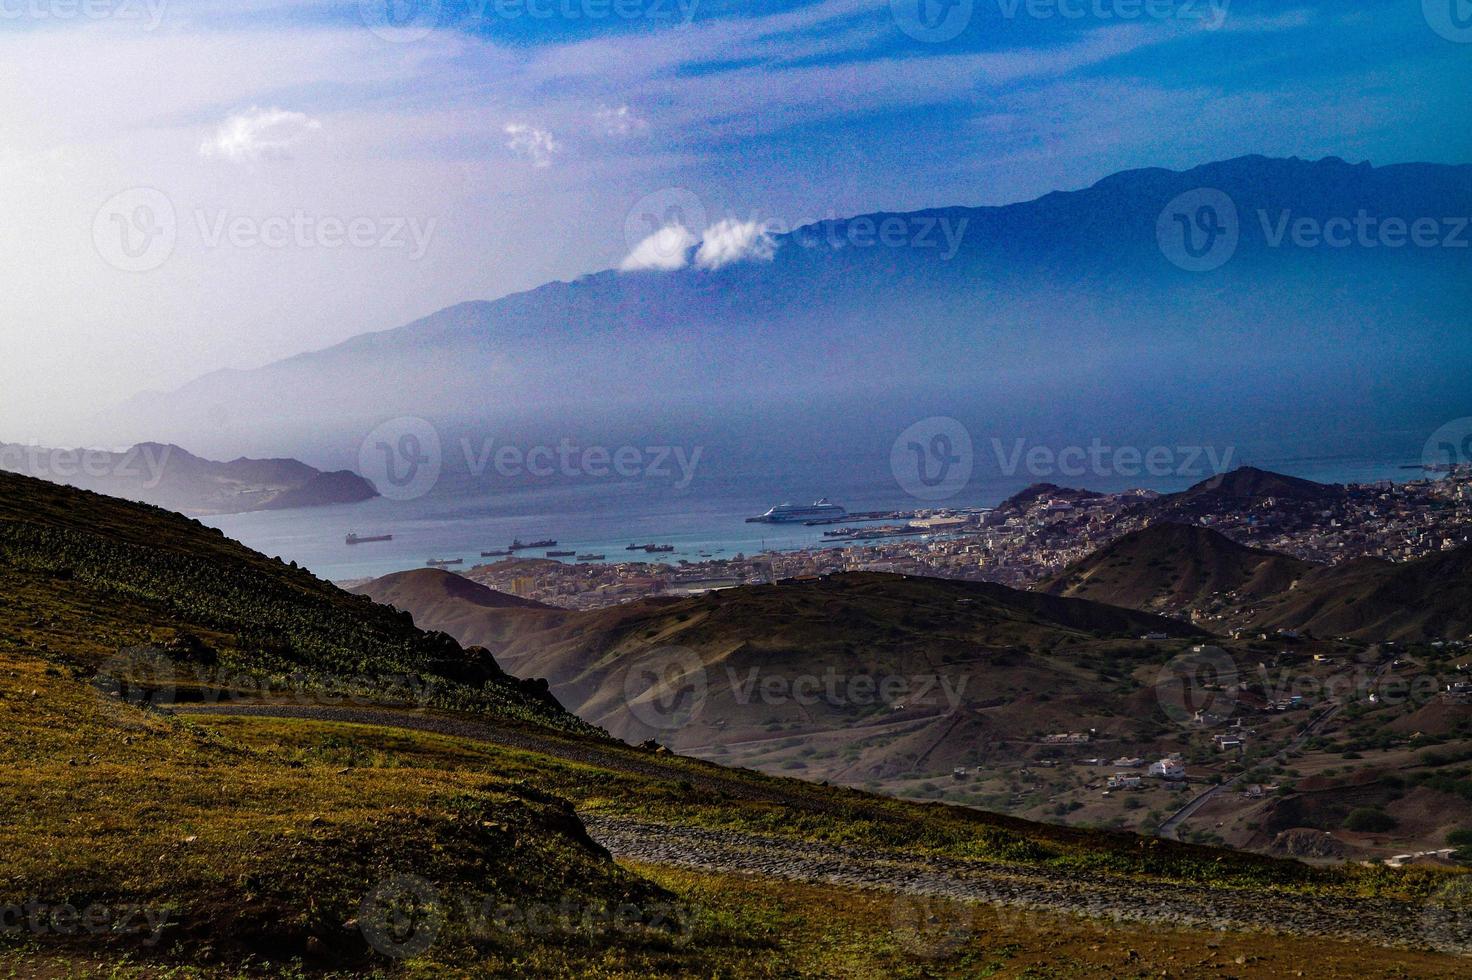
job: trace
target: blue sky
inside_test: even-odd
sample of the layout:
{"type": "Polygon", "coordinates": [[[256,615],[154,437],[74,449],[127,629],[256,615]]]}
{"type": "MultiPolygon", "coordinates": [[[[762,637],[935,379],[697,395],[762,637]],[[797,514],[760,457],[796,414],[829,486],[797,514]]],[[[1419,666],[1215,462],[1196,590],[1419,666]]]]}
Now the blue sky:
{"type": "Polygon", "coordinates": [[[727,218],[791,225],[856,212],[1019,201],[1138,166],[1182,167],[1248,153],[1394,162],[1472,160],[1466,101],[1472,74],[1472,37],[1450,17],[1458,0],[1372,0],[1360,3],[1247,0],[844,0],[744,4],[720,0],[408,0],[98,0],[82,15],[71,0],[0,0],[0,255],[15,280],[0,303],[0,438],[47,438],[65,415],[90,412],[139,389],[172,387],[215,367],[247,367],[410,320],[461,299],[487,298],[617,265],[637,242],[641,215],[678,213],[697,230],[727,218]],[[134,269],[99,241],[139,212],[140,188],[167,204],[175,228],[164,260],[134,269]],[[274,220],[306,222],[284,243],[249,234],[274,220]],[[366,220],[369,232],[346,246],[322,229],[366,220]]]}

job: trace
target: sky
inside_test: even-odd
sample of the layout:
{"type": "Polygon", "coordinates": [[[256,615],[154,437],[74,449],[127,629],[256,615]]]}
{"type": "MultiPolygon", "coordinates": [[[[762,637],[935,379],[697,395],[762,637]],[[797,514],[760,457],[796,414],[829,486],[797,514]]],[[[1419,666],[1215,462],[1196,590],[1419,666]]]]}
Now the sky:
{"type": "Polygon", "coordinates": [[[250,367],[404,323],[465,299],[486,299],[630,262],[647,264],[648,236],[674,221],[692,229],[731,229],[757,220],[779,230],[820,219],[874,211],[1007,203],[1089,184],[1119,170],[1152,165],[1179,169],[1248,153],[1388,162],[1472,162],[1466,96],[1472,76],[1472,29],[1464,0],[869,0],[748,3],[696,0],[0,0],[0,442],[85,442],[86,421],[139,390],[169,390],[213,369],[250,367]]]}

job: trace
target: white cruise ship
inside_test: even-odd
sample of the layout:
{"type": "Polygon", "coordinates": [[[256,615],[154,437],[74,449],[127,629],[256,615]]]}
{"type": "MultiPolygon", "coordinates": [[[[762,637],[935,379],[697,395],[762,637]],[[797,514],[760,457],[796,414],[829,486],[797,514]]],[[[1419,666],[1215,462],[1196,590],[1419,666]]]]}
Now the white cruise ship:
{"type": "Polygon", "coordinates": [[[822,498],[809,505],[796,505],[788,503],[779,504],[760,516],[746,519],[750,522],[775,523],[789,523],[822,520],[840,519],[847,515],[846,509],[833,503],[826,498],[822,498]]]}

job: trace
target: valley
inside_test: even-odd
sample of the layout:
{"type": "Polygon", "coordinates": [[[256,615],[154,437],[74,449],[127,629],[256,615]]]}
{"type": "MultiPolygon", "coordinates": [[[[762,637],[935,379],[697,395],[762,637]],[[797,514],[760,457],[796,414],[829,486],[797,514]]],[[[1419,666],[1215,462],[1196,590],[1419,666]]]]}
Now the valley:
{"type": "MultiPolygon", "coordinates": [[[[1327,868],[895,799],[696,761],[656,747],[624,745],[563,711],[538,682],[512,680],[488,651],[416,629],[406,617],[250,551],[179,515],[10,475],[0,475],[0,710],[10,737],[1,749],[8,787],[0,843],[12,857],[0,879],[0,907],[31,910],[0,936],[0,963],[53,964],[61,972],[119,957],[112,975],[143,975],[181,963],[207,977],[248,955],[259,973],[394,963],[421,970],[678,975],[715,965],[742,977],[838,969],[855,976],[967,975],[981,962],[1119,963],[1120,947],[1099,942],[1102,921],[1140,963],[1191,955],[1185,975],[1207,975],[1222,956],[1268,974],[1305,941],[1335,945],[1349,914],[1368,923],[1355,942],[1384,944],[1379,958],[1407,975],[1435,975],[1468,942],[1455,888],[1462,878],[1437,869],[1327,868]],[[887,913],[855,934],[875,937],[863,956],[848,960],[818,937],[835,907],[846,917],[877,906],[887,913]],[[65,910],[137,909],[105,940],[58,917],[65,910]],[[1178,903],[1142,907],[1132,881],[1182,884],[1178,903]],[[1272,918],[1233,899],[1245,888],[1287,904],[1272,918]],[[777,937],[762,923],[776,913],[786,923],[777,937]]],[[[914,626],[965,598],[982,607],[954,627],[987,644],[1039,645],[1161,622],[1146,614],[968,583],[915,582],[914,626]]],[[[854,611],[885,608],[889,584],[881,578],[822,585],[852,592],[854,611]]],[[[759,601],[789,606],[801,630],[803,601],[781,586],[759,601]]],[[[502,612],[549,613],[510,602],[502,612]]]]}

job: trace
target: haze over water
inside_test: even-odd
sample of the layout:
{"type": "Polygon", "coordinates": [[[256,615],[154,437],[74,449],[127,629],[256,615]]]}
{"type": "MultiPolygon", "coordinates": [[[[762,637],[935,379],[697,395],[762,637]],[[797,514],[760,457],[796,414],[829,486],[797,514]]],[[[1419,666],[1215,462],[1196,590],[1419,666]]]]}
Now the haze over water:
{"type": "MultiPolygon", "coordinates": [[[[430,558],[465,558],[464,568],[498,558],[479,558],[481,550],[502,550],[513,540],[557,539],[557,549],[606,554],[606,560],[702,561],[702,551],[721,559],[768,549],[787,550],[822,545],[824,527],[745,523],[778,502],[808,502],[825,496],[852,511],[990,507],[1037,481],[1110,492],[1140,487],[1166,492],[1181,490],[1214,474],[1206,458],[1190,476],[1030,474],[1023,468],[1009,476],[1001,471],[989,440],[981,440],[970,482],[952,497],[934,502],[915,498],[899,485],[885,458],[835,452],[821,456],[765,455],[738,461],[708,451],[701,456],[688,487],[676,490],[677,468],[668,479],[587,478],[551,484],[515,485],[489,471],[480,478],[445,477],[431,494],[412,500],[375,499],[361,504],[211,517],[204,521],[263,553],[298,562],[323,578],[338,580],[372,577],[421,566],[430,558]],[[350,530],[362,535],[393,533],[393,541],[348,546],[343,539],[350,530]],[[628,544],[674,544],[674,554],[650,555],[625,548],[628,544]]],[[[1404,481],[1424,478],[1421,470],[1404,468],[1420,459],[1420,434],[1408,431],[1388,437],[1379,450],[1312,456],[1284,446],[1233,447],[1227,468],[1248,465],[1322,482],[1404,481]]],[[[525,557],[543,557],[543,548],[518,553],[525,557]]]]}

